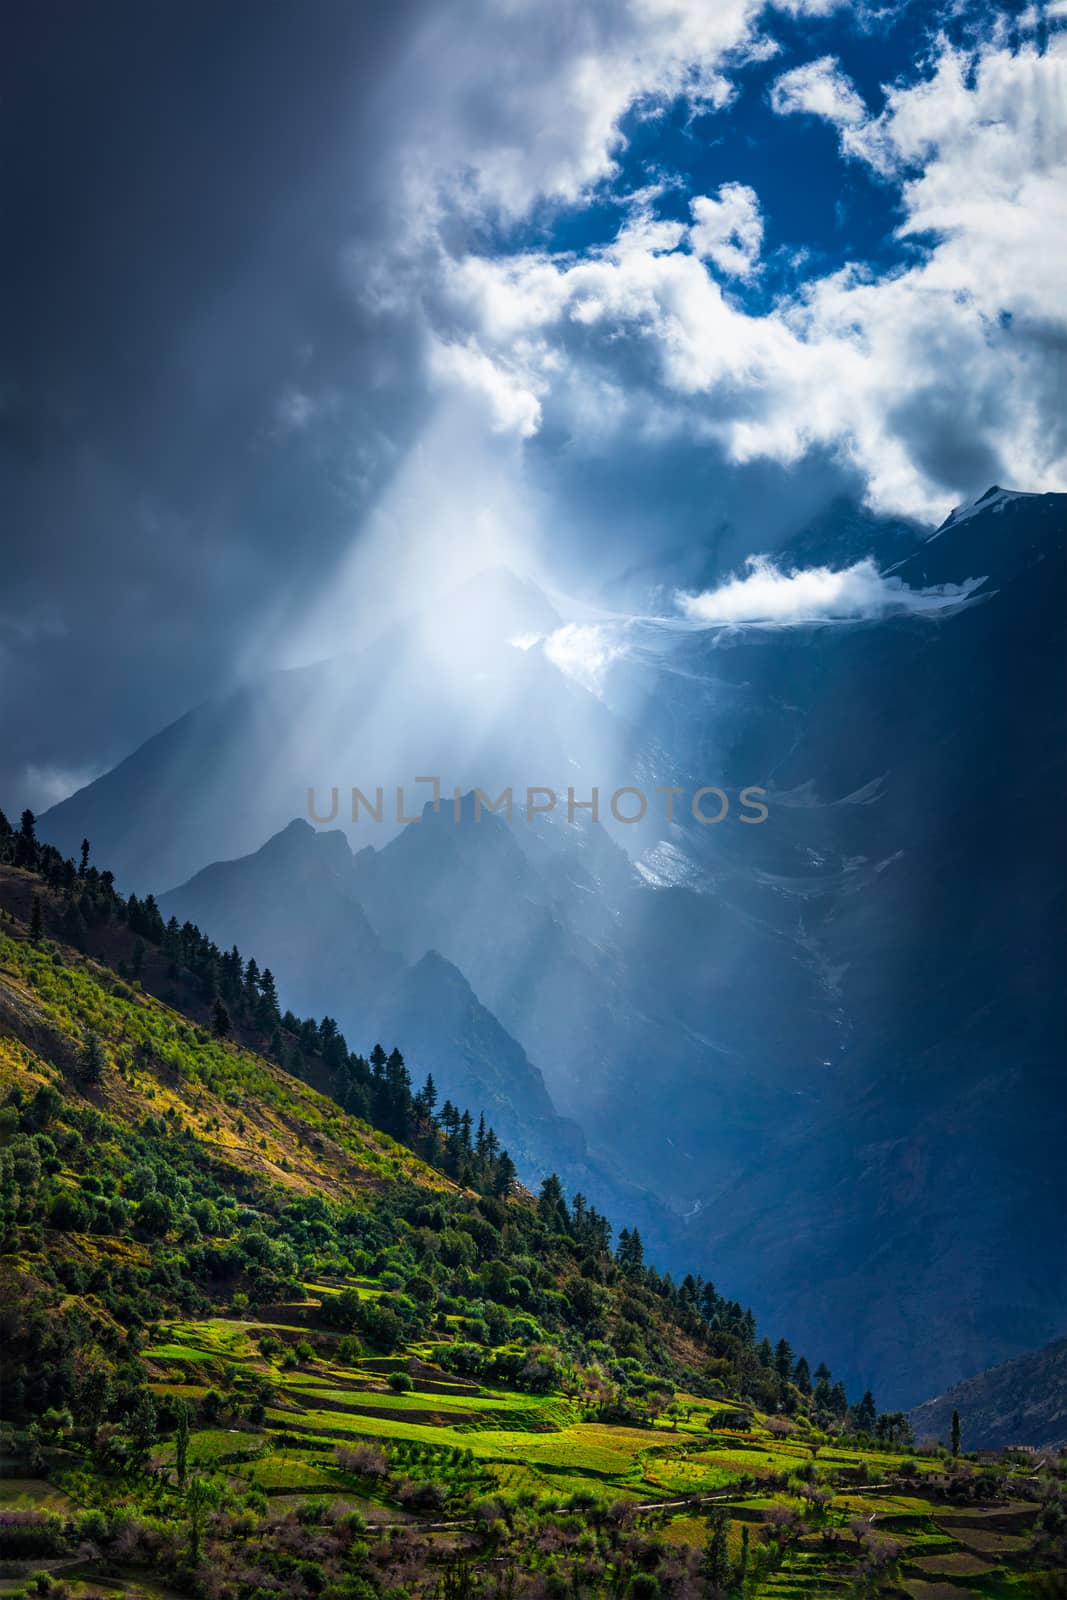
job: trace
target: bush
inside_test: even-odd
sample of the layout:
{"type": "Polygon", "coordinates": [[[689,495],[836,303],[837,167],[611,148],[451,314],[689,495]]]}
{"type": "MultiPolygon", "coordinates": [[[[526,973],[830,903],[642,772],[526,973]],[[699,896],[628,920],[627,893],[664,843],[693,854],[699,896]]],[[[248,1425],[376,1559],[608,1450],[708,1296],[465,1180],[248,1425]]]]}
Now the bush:
{"type": "Polygon", "coordinates": [[[389,1386],[395,1393],[408,1393],[414,1389],[414,1384],[410,1375],[403,1371],[391,1373],[388,1380],[389,1386]]]}
{"type": "Polygon", "coordinates": [[[386,1476],[388,1472],[388,1463],[384,1452],[377,1446],[370,1444],[360,1444],[355,1446],[338,1446],[335,1452],[335,1459],[339,1467],[343,1470],[352,1472],[364,1477],[377,1478],[386,1476]]]}

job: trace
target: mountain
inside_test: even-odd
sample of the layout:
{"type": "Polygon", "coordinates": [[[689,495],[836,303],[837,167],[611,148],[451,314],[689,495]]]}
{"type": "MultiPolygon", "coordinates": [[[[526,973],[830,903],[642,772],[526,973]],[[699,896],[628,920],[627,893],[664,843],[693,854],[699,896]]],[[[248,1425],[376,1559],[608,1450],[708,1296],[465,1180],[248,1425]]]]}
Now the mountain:
{"type": "Polygon", "coordinates": [[[1067,1338],[1059,1339],[1042,1349],[990,1369],[953,1386],[944,1394],[915,1407],[909,1415],[916,1438],[936,1437],[942,1444],[950,1443],[952,1414],[957,1409],[961,1419],[961,1445],[964,1450],[1005,1447],[1016,1443],[1039,1449],[1057,1450],[1067,1445],[1067,1338]]]}
{"type": "MultiPolygon", "coordinates": [[[[211,865],[183,886],[159,897],[160,914],[207,928],[223,946],[238,945],[272,971],[285,1004],[301,1015],[334,1015],[345,1034],[369,1045],[379,1039],[391,1046],[402,1039],[413,1064],[435,1076],[444,1095],[486,1113],[519,1160],[538,1150],[540,1124],[558,1122],[540,1073],[477,998],[460,972],[433,952],[425,952],[413,966],[382,944],[353,893],[351,852],[341,831],[316,832],[304,821],[296,820],[249,857],[211,865]]],[[[582,1150],[580,1131],[560,1127],[545,1144],[582,1150]]]]}
{"type": "Polygon", "coordinates": [[[817,979],[784,942],[756,925],[746,929],[745,948],[784,998],[779,1028],[732,1002],[737,987],[737,932],[715,898],[681,888],[662,891],[650,887],[622,850],[597,823],[508,823],[484,812],[476,824],[471,796],[466,798],[456,822],[454,809],[431,810],[381,850],[363,849],[355,857],[355,881],[362,906],[382,936],[412,960],[431,947],[452,959],[544,1072],[554,1103],[586,1128],[593,1147],[654,1188],[680,1217],[712,1180],[725,1186],[739,1170],[742,1153],[775,1115],[783,1084],[795,1070],[797,1041],[818,1036],[817,1051],[830,1049],[830,1027],[823,1022],[817,979]]]}
{"type": "Polygon", "coordinates": [[[653,1244],[662,1241],[666,1227],[666,1210],[616,1168],[591,1156],[579,1125],[558,1113],[541,1074],[522,1047],[481,1000],[459,967],[427,940],[408,958],[394,947],[387,924],[382,938],[369,921],[359,898],[361,879],[345,836],[340,830],[318,831],[299,818],[250,856],[210,865],[184,885],[159,897],[161,916],[207,928],[222,946],[236,945],[273,972],[283,1004],[303,1015],[334,1017],[344,1034],[367,1050],[376,1041],[401,1045],[410,1069],[419,1083],[432,1074],[441,1096],[487,1117],[527,1181],[534,1185],[554,1169],[564,1176],[571,1192],[584,1191],[600,1205],[625,1210],[653,1244]]]}
{"type": "MultiPolygon", "coordinates": [[[[846,1381],[902,1405],[1056,1336],[1067,1304],[1061,1243],[1067,1210],[1060,1145],[1066,1119],[1061,954],[1064,938],[1064,497],[994,489],[927,538],[857,516],[811,532],[804,560],[873,558],[885,576],[866,614],[848,619],[709,627],[678,618],[594,617],[564,636],[579,666],[543,641],[559,611],[526,584],[497,573],[433,614],[394,628],[346,659],[283,675],[199,710],[40,823],[69,851],[100,821],[130,881],[155,889],[225,857],[244,856],[305,809],[306,774],[323,804],[330,785],[405,783],[408,823],[346,828],[358,848],[344,892],[361,910],[347,938],[377,975],[385,951],[397,954],[378,995],[306,922],[315,914],[297,883],[285,891],[301,914],[264,919],[250,889],[242,943],[258,953],[257,925],[271,928],[282,966],[323,1011],[385,1012],[399,1039],[421,1037],[425,961],[448,963],[542,1081],[557,1112],[580,1126],[599,1169],[654,1192],[671,1214],[661,1259],[715,1265],[761,1313],[828,1358],[846,1381]],[[552,783],[562,803],[540,823],[452,812],[450,789],[521,787],[552,783]],[[722,826],[700,826],[687,799],[705,784],[720,784],[736,803],[722,826]],[[616,824],[604,802],[619,783],[642,786],[652,801],[639,825],[616,824]],[[602,793],[600,825],[569,826],[562,796],[602,793]],[[770,816],[758,827],[737,820],[737,791],[763,788],[770,816]],[[446,798],[427,810],[413,776],[439,772],[446,798]],[[667,784],[684,795],[670,822],[655,789],[667,784]]],[[[469,1005],[460,1056],[489,1091],[490,1079],[469,1005]]],[[[225,892],[204,906],[225,915],[225,892]]]]}
{"type": "Polygon", "coordinates": [[[937,610],[850,624],[744,631],[716,654],[716,678],[738,696],[716,723],[729,777],[763,775],[776,825],[702,846],[720,897],[752,915],[782,918],[818,960],[839,1008],[843,1031],[824,1087],[803,1127],[790,1129],[779,1150],[791,1176],[787,1200],[773,1170],[755,1163],[721,1208],[709,1238],[716,1255],[758,1263],[761,1277],[741,1281],[759,1306],[773,1278],[776,1313],[796,1328],[843,1317],[857,1283],[863,1287],[848,1372],[879,1375],[883,1391],[909,1398],[911,1353],[928,1338],[939,1350],[921,1355],[921,1373],[953,1376],[1031,1348],[1062,1328],[1064,1305],[1062,1130],[1066,1121],[1062,952],[1064,941],[1064,497],[1012,495],[996,490],[950,520],[895,570],[913,588],[984,580],[972,595],[937,610]]]}
{"type": "Polygon", "coordinates": [[[425,934],[457,960],[539,1065],[558,1104],[688,1218],[688,1252],[730,1274],[752,1301],[836,1356],[848,1377],[907,1401],[924,1375],[942,1380],[1051,1336],[1063,1314],[1063,1005],[1063,552],[1064,499],[993,491],[897,562],[895,576],[914,590],[953,585],[932,607],[850,622],[689,632],[651,628],[610,666],[602,689],[608,704],[640,731],[653,722],[676,783],[720,773],[726,788],[765,784],[774,823],[757,829],[668,828],[638,863],[658,892],[643,893],[603,845],[590,875],[574,829],[556,827],[558,869],[550,889],[531,867],[533,829],[504,835],[449,829],[445,850],[425,827],[359,859],[363,903],[411,955],[425,934]],[[420,918],[408,918],[404,883],[420,885],[420,918]]]}

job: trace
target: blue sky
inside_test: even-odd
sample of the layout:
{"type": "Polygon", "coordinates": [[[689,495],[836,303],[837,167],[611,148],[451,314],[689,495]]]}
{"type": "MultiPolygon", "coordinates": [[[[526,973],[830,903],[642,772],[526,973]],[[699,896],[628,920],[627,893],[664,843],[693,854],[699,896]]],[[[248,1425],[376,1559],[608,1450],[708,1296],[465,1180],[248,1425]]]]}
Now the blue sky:
{"type": "Polygon", "coordinates": [[[871,0],[401,0],[389,9],[336,2],[264,9],[253,0],[160,9],[107,0],[87,12],[47,1],[16,13],[0,97],[0,126],[22,157],[5,167],[5,209],[16,243],[4,264],[3,480],[10,513],[0,614],[0,713],[7,736],[0,772],[4,809],[54,800],[205,696],[246,676],[346,647],[388,618],[437,601],[478,568],[503,562],[587,597],[639,607],[672,585],[707,586],[850,499],[869,516],[930,526],[995,480],[1032,490],[1067,488],[1061,263],[1066,256],[1067,3],[877,5],[871,0]]]}
{"type": "Polygon", "coordinates": [[[766,219],[768,275],[748,291],[755,306],[803,281],[811,272],[832,270],[851,260],[864,260],[882,272],[914,255],[916,244],[893,237],[901,212],[898,190],[861,166],[840,160],[834,128],[815,116],[787,123],[771,109],[771,87],[784,71],[825,55],[836,59],[873,113],[883,110],[886,84],[920,80],[942,37],[965,49],[981,40],[998,20],[1015,49],[1031,41],[1047,48],[1049,21],[1043,16],[1024,22],[1032,8],[1020,0],[1007,4],[928,5],[905,3],[873,9],[864,17],[844,5],[816,17],[774,16],[775,55],[734,69],[735,95],[723,109],[699,110],[682,94],[666,105],[636,107],[619,120],[625,146],[619,151],[617,176],[578,206],[545,205],[543,214],[499,234],[500,249],[539,242],[552,249],[579,251],[610,242],[618,224],[618,198],[667,175],[678,184],[664,194],[657,209],[662,216],[684,218],[689,195],[707,193],[732,180],[752,186],[761,197],[766,219]]]}

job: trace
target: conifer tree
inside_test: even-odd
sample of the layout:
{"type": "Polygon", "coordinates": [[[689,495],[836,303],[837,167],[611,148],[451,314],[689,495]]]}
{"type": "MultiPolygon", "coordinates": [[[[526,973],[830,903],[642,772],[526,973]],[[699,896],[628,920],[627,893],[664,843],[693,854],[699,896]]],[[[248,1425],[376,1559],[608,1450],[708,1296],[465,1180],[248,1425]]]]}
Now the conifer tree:
{"type": "Polygon", "coordinates": [[[32,868],[37,864],[38,847],[35,834],[35,814],[28,808],[22,812],[20,830],[16,840],[15,865],[26,868],[32,868]]]}
{"type": "Polygon", "coordinates": [[[82,1082],[92,1085],[98,1084],[103,1080],[106,1060],[101,1040],[95,1032],[91,1031],[87,1034],[78,1063],[78,1075],[82,1082]]]}
{"type": "Polygon", "coordinates": [[[869,1434],[873,1431],[877,1416],[876,1405],[871,1391],[867,1390],[855,1409],[855,1423],[858,1431],[869,1434]]]}
{"type": "Polygon", "coordinates": [[[699,1570],[704,1587],[704,1593],[712,1600],[717,1600],[728,1591],[732,1577],[732,1573],[728,1550],[728,1517],[724,1510],[717,1508],[708,1517],[706,1540],[699,1570]]]}
{"type": "Polygon", "coordinates": [[[502,1150],[496,1164],[493,1185],[493,1193],[501,1197],[509,1195],[517,1176],[515,1166],[507,1151],[502,1150]]]}
{"type": "Polygon", "coordinates": [[[259,978],[259,996],[257,1004],[257,1019],[264,1028],[277,1020],[279,1013],[278,1000],[275,981],[270,969],[265,968],[259,978]]]}

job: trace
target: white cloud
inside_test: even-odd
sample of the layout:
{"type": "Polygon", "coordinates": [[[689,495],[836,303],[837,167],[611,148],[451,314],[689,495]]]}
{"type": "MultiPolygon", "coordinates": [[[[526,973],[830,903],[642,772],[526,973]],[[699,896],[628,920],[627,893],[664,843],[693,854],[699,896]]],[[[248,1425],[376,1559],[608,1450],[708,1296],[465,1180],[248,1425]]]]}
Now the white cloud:
{"type": "Polygon", "coordinates": [[[961,603],[985,580],[969,579],[965,584],[913,590],[898,579],[884,577],[870,558],[838,570],[822,567],[783,572],[766,555],[748,558],[745,576],[735,576],[716,589],[695,594],[678,592],[675,602],[686,619],[709,624],[771,623],[784,624],[869,618],[895,611],[930,612],[961,603]]]}
{"type": "Polygon", "coordinates": [[[460,386],[481,399],[487,408],[491,431],[526,438],[532,437],[540,426],[541,410],[538,398],[518,372],[492,360],[477,348],[467,345],[435,343],[431,351],[431,370],[442,381],[460,386]]]}
{"type": "MultiPolygon", "coordinates": [[[[852,151],[899,185],[903,215],[899,233],[927,241],[913,263],[877,277],[854,265],[809,283],[759,316],[728,300],[695,251],[737,249],[735,267],[753,261],[757,198],[736,184],[696,207],[693,229],[656,222],[648,208],[628,220],[612,248],[578,258],[531,250],[496,258],[472,254],[444,263],[444,316],[466,328],[488,361],[522,373],[520,386],[582,449],[625,435],[630,444],[680,431],[718,445],[732,461],[796,462],[813,449],[831,450],[863,473],[874,509],[938,522],[955,503],[1005,478],[1039,490],[1067,488],[1067,426],[1061,401],[1067,327],[1060,280],[1067,244],[1067,63],[1061,37],[1045,54],[986,47],[973,60],[943,45],[929,78],[888,91],[884,112],[865,121],[838,121],[852,151]],[[723,240],[731,205],[749,229],[723,240]]],[[[537,427],[533,400],[526,401],[525,428],[537,427]]]]}
{"type": "MultiPolygon", "coordinates": [[[[543,196],[571,203],[612,173],[624,142],[619,122],[635,104],[653,108],[683,93],[694,103],[724,106],[732,92],[727,72],[761,36],[762,0],[596,0],[577,7],[569,0],[481,0],[468,8],[461,28],[449,8],[440,6],[414,35],[399,72],[405,150],[403,189],[416,214],[431,221],[445,208],[494,211],[521,217],[543,196]]],[[[789,0],[781,9],[819,14],[827,9],[826,0],[789,0]]]]}
{"type": "Polygon", "coordinates": [[[764,227],[757,194],[750,187],[735,182],[722,184],[717,197],[697,196],[690,203],[694,221],[688,236],[692,252],[702,259],[710,260],[726,275],[745,277],[751,275],[757,264],[762,244],[764,227]]]}
{"type": "Polygon", "coordinates": [[[554,631],[544,643],[545,655],[559,670],[596,694],[601,692],[606,675],[612,663],[626,654],[626,644],[607,627],[594,624],[569,623],[554,631]]]}
{"type": "Polygon", "coordinates": [[[802,112],[821,117],[840,127],[854,126],[867,120],[866,105],[834,57],[827,55],[782,74],[771,87],[771,103],[775,112],[782,115],[802,112]]]}

